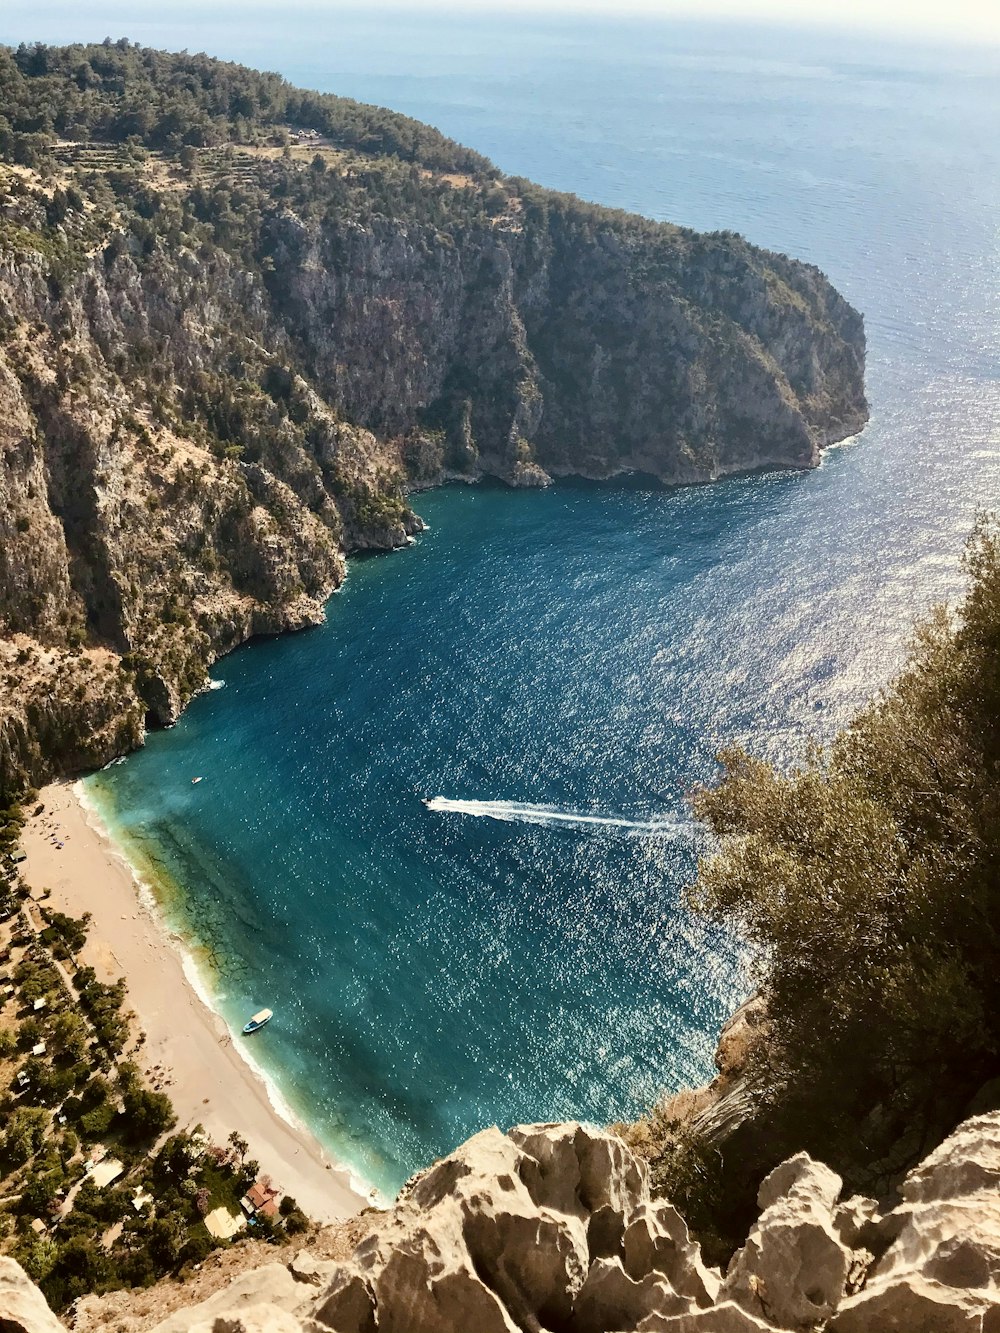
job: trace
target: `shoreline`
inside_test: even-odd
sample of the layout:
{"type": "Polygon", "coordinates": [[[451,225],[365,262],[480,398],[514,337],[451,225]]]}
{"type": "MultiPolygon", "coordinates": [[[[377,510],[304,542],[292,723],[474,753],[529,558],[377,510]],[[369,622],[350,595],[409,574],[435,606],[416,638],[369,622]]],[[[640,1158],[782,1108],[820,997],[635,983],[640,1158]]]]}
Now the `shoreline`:
{"type": "Polygon", "coordinates": [[[133,1056],[150,1084],[169,1094],[182,1129],[201,1123],[211,1138],[222,1145],[234,1129],[250,1142],[250,1154],[283,1192],[292,1195],[311,1219],[325,1223],[342,1221],[374,1203],[357,1185],[348,1169],[332,1160],[312,1133],[283,1105],[280,1094],[239,1047],[224,1020],[210,1004],[193,961],[148,899],[152,896],[71,780],[58,780],[38,792],[44,813],[27,817],[21,842],[28,859],[20,868],[36,902],[45,888],[51,891],[45,905],[78,918],[88,911],[92,917],[89,939],[81,955],[103,982],[124,977],[128,988],[127,1002],[147,1040],[133,1056]],[[58,847],[49,826],[59,826],[58,847]]]}

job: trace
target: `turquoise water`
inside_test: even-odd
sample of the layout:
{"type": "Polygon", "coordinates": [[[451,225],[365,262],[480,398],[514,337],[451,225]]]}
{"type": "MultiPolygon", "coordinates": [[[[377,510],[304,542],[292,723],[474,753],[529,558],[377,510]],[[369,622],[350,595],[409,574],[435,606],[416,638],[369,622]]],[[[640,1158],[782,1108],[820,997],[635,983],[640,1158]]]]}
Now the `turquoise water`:
{"type": "MultiPolygon", "coordinates": [[[[266,1002],[278,1016],[252,1050],[274,1069],[291,1101],[365,1178],[389,1190],[415,1168],[483,1124],[572,1115],[605,1121],[647,1104],[663,1086],[700,1077],[708,1065],[714,1032],[735,996],[733,948],[676,910],[677,886],[689,871],[692,841],[680,799],[687,782],[710,765],[717,722],[673,647],[678,593],[711,577],[721,531],[703,527],[696,496],[556,490],[540,496],[477,487],[420,497],[431,530],[398,558],[358,561],[320,631],[243,650],[216,668],[226,687],[198,700],[178,726],[88,784],[122,831],[138,836],[187,891],[173,920],[211,949],[224,1011],[234,1025],[266,1002]],[[479,815],[431,810],[422,802],[439,796],[492,803],[479,815]]],[[[754,523],[754,488],[745,487],[744,519],[754,523]]]]}
{"type": "Polygon", "coordinates": [[[181,6],[154,23],[97,2],[84,19],[64,6],[10,4],[0,19],[0,38],[130,35],[161,45],[201,47],[429,119],[512,170],[593,199],[702,227],[727,227],[820,264],[867,317],[872,424],[811,475],[757,477],[679,493],[562,486],[543,493],[454,489],[416,497],[431,528],[411,549],[355,563],[323,630],[239,651],[215,670],[227,687],[197,700],[180,724],[89,785],[120,834],[182,886],[169,911],[207,952],[232,1023],[266,1002],[278,1016],[253,1048],[297,1108],[361,1174],[385,1189],[483,1123],[574,1114],[606,1121],[708,1071],[715,1029],[743,988],[734,944],[690,920],[677,906],[694,854],[682,793],[712,775],[717,744],[734,738],[785,762],[811,731],[825,736],[892,674],[915,614],[961,587],[958,557],[977,506],[997,503],[1000,453],[1000,60],[996,52],[852,42],[835,34],[631,21],[339,14],[285,8],[276,20],[251,7],[214,23],[181,6]],[[428,809],[433,797],[485,806],[428,809]]]}

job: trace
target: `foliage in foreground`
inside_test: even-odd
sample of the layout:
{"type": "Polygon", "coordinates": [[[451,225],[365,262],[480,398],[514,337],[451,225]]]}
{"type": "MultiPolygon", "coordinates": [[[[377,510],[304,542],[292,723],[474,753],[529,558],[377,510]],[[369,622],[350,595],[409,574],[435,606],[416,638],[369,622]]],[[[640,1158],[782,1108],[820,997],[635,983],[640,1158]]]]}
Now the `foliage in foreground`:
{"type": "Polygon", "coordinates": [[[902,676],[825,750],[814,748],[799,768],[786,776],[735,748],[723,753],[724,780],[695,797],[696,810],[720,841],[702,864],[688,896],[696,910],[741,929],[757,951],[758,980],[769,1018],[752,1049],[747,1073],[758,1104],[755,1128],[721,1145],[721,1165],[702,1192],[694,1158],[706,1145],[680,1145],[672,1126],[644,1123],[650,1157],[663,1190],[701,1197],[724,1232],[727,1219],[714,1205],[724,1198],[732,1221],[752,1207],[748,1179],[803,1148],[837,1167],[851,1186],[878,1191],[942,1137],[967,1111],[972,1097],[1000,1071],[1000,523],[984,518],[978,523],[965,555],[969,592],[956,612],[939,609],[920,627],[902,676]]]}

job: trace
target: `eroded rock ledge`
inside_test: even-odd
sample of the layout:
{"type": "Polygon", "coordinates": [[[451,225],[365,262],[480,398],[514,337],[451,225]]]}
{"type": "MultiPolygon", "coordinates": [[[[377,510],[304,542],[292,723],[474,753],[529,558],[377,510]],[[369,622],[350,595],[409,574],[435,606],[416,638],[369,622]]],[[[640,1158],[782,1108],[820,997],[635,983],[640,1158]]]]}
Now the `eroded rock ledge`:
{"type": "MultiPolygon", "coordinates": [[[[155,1325],[156,1333],[549,1333],[761,1333],[826,1329],[842,1333],[997,1333],[1000,1321],[1000,1112],[968,1119],[907,1177],[896,1200],[842,1199],[840,1177],[802,1153],[774,1169],[759,1187],[760,1217],[724,1274],[705,1265],[682,1217],[668,1201],[651,1199],[644,1166],[616,1136],[574,1123],[485,1130],[413,1180],[346,1264],[298,1253],[288,1265],[276,1261],[241,1277],[214,1296],[155,1325]]],[[[19,1333],[51,1333],[59,1327],[17,1265],[6,1259],[0,1262],[0,1327],[19,1333]]],[[[138,1329],[116,1309],[102,1320],[100,1302],[88,1297],[81,1327],[138,1329]]]]}

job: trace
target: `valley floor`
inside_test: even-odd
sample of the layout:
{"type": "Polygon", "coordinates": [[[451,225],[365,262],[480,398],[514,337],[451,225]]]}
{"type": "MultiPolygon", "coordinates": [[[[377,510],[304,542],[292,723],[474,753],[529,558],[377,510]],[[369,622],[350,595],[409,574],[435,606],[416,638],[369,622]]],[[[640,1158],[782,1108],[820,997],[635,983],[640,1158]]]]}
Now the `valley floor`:
{"type": "Polygon", "coordinates": [[[314,1220],[329,1223],[351,1216],[371,1202],[353,1187],[348,1172],[328,1161],[319,1143],[304,1127],[292,1125],[273,1106],[264,1080],[244,1059],[222,1019],[202,999],[186,975],[180,951],[160,920],[142,903],[132,871],[107,838],[92,825],[71,783],[59,782],[44,788],[38,799],[45,809],[28,820],[22,841],[28,859],[20,868],[36,899],[48,889],[47,906],[79,918],[88,911],[93,919],[82,959],[94,967],[103,982],[125,977],[129,1003],[146,1038],[137,1058],[153,1086],[169,1093],[181,1127],[192,1128],[200,1122],[213,1140],[223,1144],[233,1129],[245,1137],[262,1170],[314,1220]]]}

